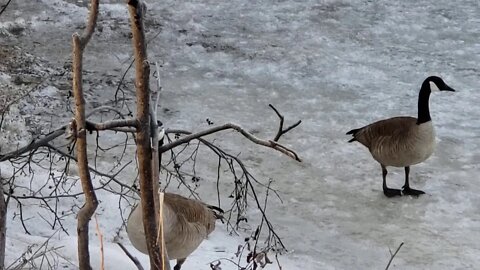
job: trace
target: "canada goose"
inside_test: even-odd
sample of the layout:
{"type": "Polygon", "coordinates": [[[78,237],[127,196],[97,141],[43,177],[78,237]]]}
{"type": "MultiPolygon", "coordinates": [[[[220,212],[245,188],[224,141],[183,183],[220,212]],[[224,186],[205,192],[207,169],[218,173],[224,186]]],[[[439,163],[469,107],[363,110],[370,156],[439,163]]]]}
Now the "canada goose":
{"type": "Polygon", "coordinates": [[[424,161],[433,153],[435,146],[435,134],[430,115],[429,108],[429,97],[431,92],[436,90],[445,91],[456,91],[450,87],[440,78],[436,76],[430,76],[423,81],[419,94],[418,103],[418,118],[410,117],[395,117],[379,121],[363,127],[346,132],[354,137],[349,142],[357,141],[367,147],[375,160],[380,163],[382,170],[384,194],[388,197],[407,195],[412,195],[417,196],[426,192],[410,188],[409,181],[409,176],[410,166],[424,161]],[[401,167],[405,167],[405,183],[402,190],[388,188],[386,184],[387,166],[401,167]]]}
{"type": "MultiPolygon", "coordinates": [[[[164,193],[164,200],[163,218],[164,224],[164,237],[168,258],[178,260],[173,270],[179,270],[186,259],[215,228],[215,223],[217,215],[213,210],[224,212],[216,207],[207,205],[197,200],[189,199],[179,195],[171,193],[164,193]]],[[[129,238],[133,246],[142,253],[148,254],[145,237],[141,207],[136,206],[132,211],[128,218],[126,230],[129,238]]]]}

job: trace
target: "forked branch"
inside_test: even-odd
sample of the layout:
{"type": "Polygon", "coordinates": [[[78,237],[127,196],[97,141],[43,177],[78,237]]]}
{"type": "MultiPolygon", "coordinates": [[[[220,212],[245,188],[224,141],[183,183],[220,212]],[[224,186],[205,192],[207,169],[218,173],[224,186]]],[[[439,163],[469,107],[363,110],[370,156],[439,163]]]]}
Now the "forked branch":
{"type": "Polygon", "coordinates": [[[273,141],[277,142],[279,140],[281,136],[299,125],[300,125],[301,121],[301,120],[298,121],[294,124],[285,129],[283,129],[284,120],[284,116],[281,114],[279,112],[272,104],[269,104],[269,108],[270,106],[275,112],[280,119],[279,128],[277,133],[273,141]]]}
{"type": "Polygon", "coordinates": [[[162,153],[178,146],[179,145],[190,142],[192,140],[224,130],[232,129],[235,130],[254,143],[268,147],[278,151],[300,162],[301,160],[296,152],[285,146],[277,142],[280,137],[297,126],[302,122],[300,121],[284,130],[283,127],[283,118],[274,107],[270,105],[274,110],[280,118],[280,127],[279,131],[273,140],[264,140],[257,137],[247,131],[240,126],[236,124],[232,123],[227,123],[223,125],[214,127],[195,133],[186,136],[172,142],[164,145],[160,147],[159,152],[162,153]]]}
{"type": "Polygon", "coordinates": [[[392,256],[391,257],[385,269],[386,270],[388,270],[393,260],[403,245],[404,243],[403,241],[398,247],[394,253],[390,255],[392,256]]]}
{"type": "Polygon", "coordinates": [[[33,151],[34,150],[40,147],[45,146],[51,141],[60,136],[64,134],[67,127],[68,126],[64,126],[50,133],[44,137],[33,141],[30,144],[19,149],[5,154],[4,155],[0,155],[0,162],[2,162],[10,159],[15,158],[27,152],[33,151]]]}

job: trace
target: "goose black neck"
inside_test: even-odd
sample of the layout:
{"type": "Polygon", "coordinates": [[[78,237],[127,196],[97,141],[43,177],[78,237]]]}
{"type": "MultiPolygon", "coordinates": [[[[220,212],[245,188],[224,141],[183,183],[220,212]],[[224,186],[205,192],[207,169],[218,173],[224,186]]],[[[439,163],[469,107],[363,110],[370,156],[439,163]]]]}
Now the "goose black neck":
{"type": "Polygon", "coordinates": [[[417,125],[431,121],[431,118],[429,110],[429,99],[431,91],[430,90],[429,82],[427,80],[423,82],[419,95],[418,104],[418,112],[417,125]]]}

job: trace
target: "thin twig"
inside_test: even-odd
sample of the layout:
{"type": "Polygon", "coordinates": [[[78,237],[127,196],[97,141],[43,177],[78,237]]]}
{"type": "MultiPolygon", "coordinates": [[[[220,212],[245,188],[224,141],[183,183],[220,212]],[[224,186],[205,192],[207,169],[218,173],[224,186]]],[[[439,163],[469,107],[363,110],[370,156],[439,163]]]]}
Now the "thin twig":
{"type": "Polygon", "coordinates": [[[94,114],[100,111],[113,111],[119,115],[122,119],[125,119],[125,115],[119,110],[116,108],[109,106],[102,106],[98,107],[93,109],[93,110],[86,114],[86,117],[87,119],[94,114]]]}
{"type": "Polygon", "coordinates": [[[137,258],[132,255],[131,254],[121,243],[117,242],[117,244],[132,261],[134,263],[138,270],[144,270],[143,266],[141,264],[137,258]]]}
{"type": "MultiPolygon", "coordinates": [[[[0,154],[0,162],[13,158],[17,157],[25,153],[36,149],[40,147],[45,146],[51,141],[55,139],[64,134],[68,127],[71,127],[74,122],[73,120],[70,124],[61,127],[53,131],[41,138],[36,139],[31,142],[26,146],[14,151],[3,154],[0,154]]],[[[101,123],[97,123],[90,121],[86,121],[86,127],[88,131],[92,131],[109,130],[125,132],[132,133],[137,131],[130,127],[136,127],[137,123],[133,118],[128,120],[114,120],[101,123]]]]}
{"type": "Polygon", "coordinates": [[[0,11],[0,15],[4,12],[12,0],[8,0],[8,2],[4,5],[0,11]]]}
{"type": "Polygon", "coordinates": [[[302,120],[297,121],[296,123],[285,129],[283,129],[284,120],[284,116],[281,114],[279,112],[272,104],[269,104],[269,107],[272,108],[277,115],[280,119],[279,128],[277,133],[273,141],[277,142],[281,136],[299,125],[300,125],[301,121],[302,120]]]}
{"type": "Polygon", "coordinates": [[[388,270],[394,258],[397,254],[403,245],[404,243],[403,241],[398,247],[391,257],[385,269],[386,270],[388,270]]]}
{"type": "Polygon", "coordinates": [[[13,158],[17,157],[27,152],[37,149],[37,148],[42,146],[46,146],[49,142],[65,133],[65,131],[67,127],[67,125],[65,125],[54,131],[50,133],[44,137],[33,141],[30,144],[19,149],[5,154],[4,155],[0,155],[0,162],[13,158]]]}
{"type": "Polygon", "coordinates": [[[47,253],[50,252],[63,248],[63,246],[57,247],[53,247],[47,250],[46,248],[48,247],[49,242],[55,234],[57,234],[58,230],[57,230],[51,235],[33,252],[32,249],[35,246],[37,246],[37,244],[30,245],[25,252],[7,267],[4,269],[25,269],[23,268],[27,263],[32,262],[36,259],[42,256],[46,256],[47,253]],[[25,258],[26,254],[28,254],[28,252],[32,254],[30,258],[25,258]],[[44,251],[40,252],[41,248],[45,248],[44,251]],[[15,265],[18,261],[18,265],[15,266],[15,265]]]}
{"type": "Polygon", "coordinates": [[[160,147],[159,152],[163,153],[177,146],[188,142],[192,140],[224,130],[231,129],[235,130],[254,143],[268,147],[278,151],[300,162],[302,161],[297,154],[292,150],[278,143],[271,140],[263,140],[257,137],[245,130],[240,126],[236,124],[232,123],[227,123],[220,126],[216,126],[199,132],[188,135],[172,142],[164,145],[160,147]]]}
{"type": "MultiPolygon", "coordinates": [[[[123,74],[117,86],[114,97],[115,103],[118,101],[117,97],[124,80],[128,72],[132,67],[135,62],[135,58],[133,58],[130,63],[129,65],[123,74]]],[[[157,37],[162,31],[158,31],[154,36],[147,41],[147,45],[157,37]]]]}
{"type": "Polygon", "coordinates": [[[280,270],[284,269],[283,268],[280,263],[278,256],[278,254],[275,254],[275,258],[277,263],[277,265],[279,269],[280,270]]]}
{"type": "Polygon", "coordinates": [[[154,108],[155,115],[157,114],[159,101],[160,97],[160,93],[162,89],[161,82],[160,74],[160,70],[158,62],[155,62],[156,71],[157,75],[157,83],[156,96],[154,106],[153,104],[154,108]]]}

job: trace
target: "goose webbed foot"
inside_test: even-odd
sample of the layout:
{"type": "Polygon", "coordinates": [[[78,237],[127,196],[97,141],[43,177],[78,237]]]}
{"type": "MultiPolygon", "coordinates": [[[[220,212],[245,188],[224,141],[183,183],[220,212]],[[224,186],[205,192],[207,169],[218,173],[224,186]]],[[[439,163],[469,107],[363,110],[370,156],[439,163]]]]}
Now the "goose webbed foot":
{"type": "Polygon", "coordinates": [[[402,196],[402,191],[398,189],[384,188],[383,191],[385,196],[389,197],[402,196]]]}
{"type": "Polygon", "coordinates": [[[412,189],[409,187],[404,187],[402,191],[402,193],[403,195],[418,196],[422,194],[425,194],[425,192],[421,190],[412,189]]]}

